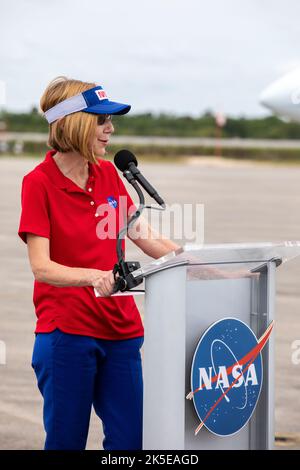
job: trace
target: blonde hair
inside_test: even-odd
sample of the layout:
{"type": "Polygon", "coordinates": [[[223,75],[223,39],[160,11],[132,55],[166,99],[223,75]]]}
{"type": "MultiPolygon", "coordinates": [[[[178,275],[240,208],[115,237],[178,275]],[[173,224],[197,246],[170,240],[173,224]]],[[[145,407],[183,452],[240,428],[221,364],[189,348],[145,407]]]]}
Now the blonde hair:
{"type": "MultiPolygon", "coordinates": [[[[63,153],[70,151],[74,151],[79,153],[90,162],[98,164],[97,158],[94,154],[91,144],[97,125],[97,115],[83,112],[76,112],[59,119],[49,125],[49,133],[47,145],[51,148],[63,153]]],[[[40,100],[40,107],[43,113],[50,109],[58,103],[70,97],[97,86],[95,83],[90,83],[68,78],[64,76],[59,76],[51,81],[44,92],[40,100]]]]}

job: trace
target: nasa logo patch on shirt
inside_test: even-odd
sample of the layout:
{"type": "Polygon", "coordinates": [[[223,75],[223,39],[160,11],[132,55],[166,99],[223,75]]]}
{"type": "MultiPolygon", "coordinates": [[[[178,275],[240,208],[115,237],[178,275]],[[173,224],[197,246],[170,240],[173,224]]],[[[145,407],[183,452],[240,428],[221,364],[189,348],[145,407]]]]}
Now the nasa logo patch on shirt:
{"type": "Polygon", "coordinates": [[[110,197],[107,197],[108,204],[112,207],[115,208],[117,208],[118,204],[116,200],[113,196],[108,196],[110,197]]]}

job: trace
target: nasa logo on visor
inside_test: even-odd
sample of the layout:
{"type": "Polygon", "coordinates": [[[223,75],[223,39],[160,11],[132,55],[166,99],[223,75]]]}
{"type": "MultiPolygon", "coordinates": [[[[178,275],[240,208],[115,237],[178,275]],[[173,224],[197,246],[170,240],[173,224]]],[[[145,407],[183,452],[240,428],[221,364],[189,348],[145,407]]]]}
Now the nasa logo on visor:
{"type": "Polygon", "coordinates": [[[108,98],[107,94],[106,93],[103,89],[97,89],[99,90],[95,90],[95,92],[97,96],[100,101],[105,100],[109,99],[108,98]]]}
{"type": "Polygon", "coordinates": [[[193,398],[194,406],[201,423],[196,430],[195,435],[203,425],[210,431],[219,436],[228,436],[236,433],[244,427],[252,416],[258,401],[262,385],[263,376],[261,350],[268,340],[273,326],[271,325],[259,341],[248,325],[235,318],[225,318],[215,323],[207,329],[201,338],[196,348],[193,359],[191,371],[191,392],[187,395],[189,399],[193,398]]]}

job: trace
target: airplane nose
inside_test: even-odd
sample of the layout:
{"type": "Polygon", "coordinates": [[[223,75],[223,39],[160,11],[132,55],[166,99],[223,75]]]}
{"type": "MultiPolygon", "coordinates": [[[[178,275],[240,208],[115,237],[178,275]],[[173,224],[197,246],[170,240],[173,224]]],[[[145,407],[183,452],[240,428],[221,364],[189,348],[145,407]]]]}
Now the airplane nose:
{"type": "Polygon", "coordinates": [[[276,110],[284,102],[286,98],[288,98],[284,92],[285,90],[281,87],[280,83],[276,82],[265,88],[262,92],[259,97],[259,100],[260,104],[272,110],[276,110]]]}
{"type": "Polygon", "coordinates": [[[259,103],[271,110],[274,113],[283,118],[292,119],[299,122],[300,118],[300,67],[294,71],[275,81],[263,90],[259,97],[259,103]]]}
{"type": "Polygon", "coordinates": [[[268,87],[262,91],[259,97],[259,103],[264,106],[268,108],[270,108],[270,103],[272,103],[272,93],[269,92],[269,87],[268,87]]]}

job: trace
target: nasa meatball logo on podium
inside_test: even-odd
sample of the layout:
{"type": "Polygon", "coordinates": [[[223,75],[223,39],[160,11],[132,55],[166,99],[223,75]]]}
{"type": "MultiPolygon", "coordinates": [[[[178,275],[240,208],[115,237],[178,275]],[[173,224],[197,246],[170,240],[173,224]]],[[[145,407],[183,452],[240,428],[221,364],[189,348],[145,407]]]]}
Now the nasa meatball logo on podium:
{"type": "Polygon", "coordinates": [[[215,323],[207,329],[201,338],[196,348],[193,359],[191,371],[191,387],[194,406],[201,423],[200,429],[203,425],[211,432],[219,436],[228,436],[236,433],[242,429],[250,419],[257,404],[262,386],[262,361],[260,344],[252,330],[243,322],[235,318],[225,318],[215,323]]]}

